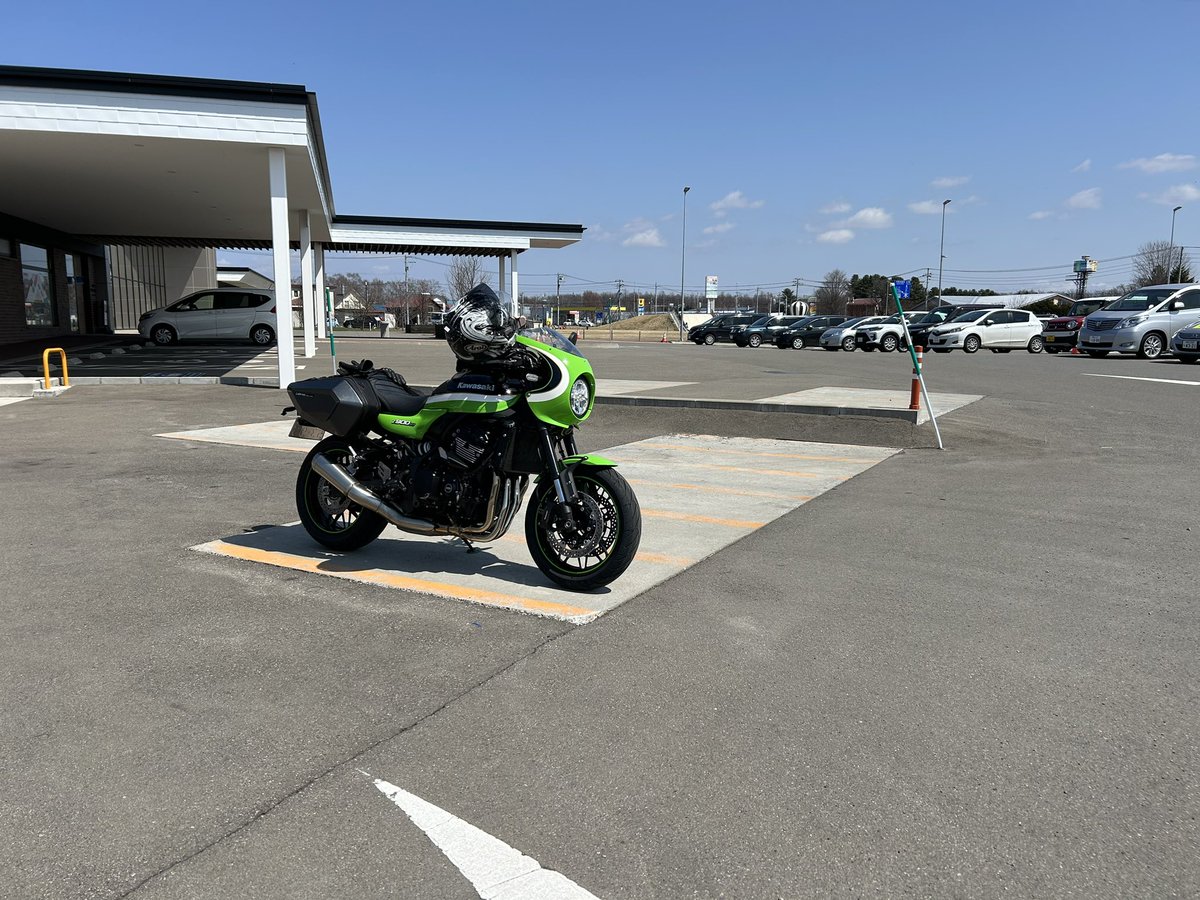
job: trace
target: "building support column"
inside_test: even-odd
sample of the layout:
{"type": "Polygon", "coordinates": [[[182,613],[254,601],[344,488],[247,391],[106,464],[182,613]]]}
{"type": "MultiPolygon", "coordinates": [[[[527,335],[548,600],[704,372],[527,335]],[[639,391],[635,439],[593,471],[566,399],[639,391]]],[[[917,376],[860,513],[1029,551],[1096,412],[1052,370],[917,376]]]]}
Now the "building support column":
{"type": "Polygon", "coordinates": [[[502,301],[505,300],[507,290],[509,286],[506,281],[506,258],[502,255],[498,255],[498,280],[497,293],[502,301]]]}
{"type": "Polygon", "coordinates": [[[512,314],[515,319],[520,315],[518,276],[518,251],[514,249],[510,251],[511,300],[512,304],[512,314]]]}
{"type": "Polygon", "coordinates": [[[324,245],[318,242],[315,246],[315,260],[316,264],[315,279],[315,289],[316,301],[319,312],[317,318],[317,337],[322,340],[328,337],[327,330],[328,320],[330,315],[328,299],[326,295],[324,245]]]}
{"type": "Polygon", "coordinates": [[[291,302],[290,261],[290,242],[285,153],[283,148],[268,148],[269,183],[276,324],[275,328],[278,357],[279,388],[284,389],[295,380],[295,365],[291,302]]]}
{"type": "Polygon", "coordinates": [[[315,343],[316,323],[320,318],[316,308],[313,286],[313,248],[311,240],[310,213],[306,210],[299,210],[299,222],[301,299],[304,341],[304,358],[312,358],[316,354],[315,343]]]}

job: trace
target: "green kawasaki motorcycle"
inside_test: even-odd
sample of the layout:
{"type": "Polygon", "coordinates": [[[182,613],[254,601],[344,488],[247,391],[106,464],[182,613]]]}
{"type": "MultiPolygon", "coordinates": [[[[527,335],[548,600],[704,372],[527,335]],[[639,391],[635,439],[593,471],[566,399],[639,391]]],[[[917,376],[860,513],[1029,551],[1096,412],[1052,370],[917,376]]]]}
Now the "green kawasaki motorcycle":
{"type": "Polygon", "coordinates": [[[538,568],[557,585],[580,592],[610,584],[629,567],[640,543],[641,511],[632,489],[607,458],[577,452],[573,431],[592,413],[596,382],[590,364],[574,344],[552,329],[539,327],[520,331],[502,358],[470,364],[427,396],[412,389],[391,369],[374,369],[369,361],[339,365],[340,375],[294,382],[287,389],[299,417],[293,432],[312,427],[328,433],[305,458],[297,478],[296,501],[302,525],[317,542],[336,551],[358,550],[378,537],[388,523],[414,534],[454,536],[470,544],[493,542],[507,532],[518,511],[531,477],[536,481],[525,514],[526,541],[538,568]]]}

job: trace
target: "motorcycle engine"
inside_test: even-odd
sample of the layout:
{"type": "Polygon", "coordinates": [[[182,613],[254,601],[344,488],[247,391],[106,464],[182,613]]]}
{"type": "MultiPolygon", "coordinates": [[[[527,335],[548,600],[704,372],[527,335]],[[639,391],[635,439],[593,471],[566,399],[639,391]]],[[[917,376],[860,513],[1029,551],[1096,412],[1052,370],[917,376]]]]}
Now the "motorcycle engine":
{"type": "Polygon", "coordinates": [[[504,428],[492,423],[464,422],[454,428],[439,440],[423,444],[410,472],[409,489],[401,505],[407,514],[426,517],[440,523],[475,526],[482,525],[487,512],[487,503],[495,474],[487,467],[480,465],[498,445],[504,428]]]}

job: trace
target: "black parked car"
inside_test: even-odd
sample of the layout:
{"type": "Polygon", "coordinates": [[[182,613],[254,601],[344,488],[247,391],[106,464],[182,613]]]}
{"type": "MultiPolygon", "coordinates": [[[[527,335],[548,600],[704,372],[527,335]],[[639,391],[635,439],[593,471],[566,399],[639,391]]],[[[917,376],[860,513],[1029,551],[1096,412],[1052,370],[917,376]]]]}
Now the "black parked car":
{"type": "Polygon", "coordinates": [[[732,341],[733,327],[750,325],[760,318],[760,314],[754,313],[731,313],[719,315],[691,329],[688,333],[688,339],[697,344],[704,344],[711,345],[719,341],[727,342],[732,341]]]}
{"type": "Polygon", "coordinates": [[[805,317],[775,335],[774,344],[781,349],[800,349],[806,346],[815,346],[819,341],[821,334],[829,328],[840,325],[848,320],[847,316],[829,315],[815,315],[805,317]]]}
{"type": "Polygon", "coordinates": [[[774,314],[761,317],[746,327],[735,327],[732,333],[732,340],[739,347],[747,347],[756,348],[763,343],[772,341],[777,333],[799,321],[805,317],[779,314],[774,314]]]}
{"type": "Polygon", "coordinates": [[[356,329],[373,329],[379,327],[379,319],[373,316],[366,315],[347,319],[341,326],[345,328],[356,329]]]}

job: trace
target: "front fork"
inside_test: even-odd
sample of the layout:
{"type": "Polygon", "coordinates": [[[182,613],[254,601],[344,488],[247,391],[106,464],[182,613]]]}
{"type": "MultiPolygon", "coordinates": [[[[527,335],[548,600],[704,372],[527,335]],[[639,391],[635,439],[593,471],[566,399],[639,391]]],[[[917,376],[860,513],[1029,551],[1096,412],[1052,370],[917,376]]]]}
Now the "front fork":
{"type": "Polygon", "coordinates": [[[573,430],[568,430],[561,440],[562,447],[566,452],[562,455],[545,425],[539,425],[539,448],[546,477],[551,480],[560,513],[570,516],[570,503],[575,499],[577,492],[570,470],[560,467],[560,459],[564,456],[572,456],[577,452],[573,430]]]}

